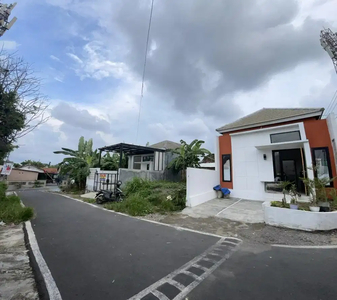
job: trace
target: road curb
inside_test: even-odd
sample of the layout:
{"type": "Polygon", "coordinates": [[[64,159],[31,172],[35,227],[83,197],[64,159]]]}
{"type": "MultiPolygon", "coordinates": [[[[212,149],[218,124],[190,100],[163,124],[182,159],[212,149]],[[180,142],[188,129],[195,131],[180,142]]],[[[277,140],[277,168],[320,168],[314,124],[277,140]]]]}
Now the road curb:
{"type": "Polygon", "coordinates": [[[200,234],[214,237],[219,238],[231,238],[236,240],[241,241],[241,239],[235,237],[231,237],[214,234],[200,231],[183,227],[173,225],[159,222],[158,221],[150,220],[144,218],[131,216],[127,214],[113,211],[114,210],[109,210],[103,207],[100,207],[91,203],[86,202],[79,199],[74,198],[60,193],[53,193],[53,194],[62,196],[66,198],[68,198],[81,203],[89,205],[97,209],[99,209],[112,213],[135,219],[159,225],[173,228],[179,231],[186,231],[200,234]]]}
{"type": "Polygon", "coordinates": [[[286,245],[276,244],[272,244],[271,247],[280,248],[298,249],[337,249],[337,245],[324,245],[320,246],[308,245],[286,245]]]}

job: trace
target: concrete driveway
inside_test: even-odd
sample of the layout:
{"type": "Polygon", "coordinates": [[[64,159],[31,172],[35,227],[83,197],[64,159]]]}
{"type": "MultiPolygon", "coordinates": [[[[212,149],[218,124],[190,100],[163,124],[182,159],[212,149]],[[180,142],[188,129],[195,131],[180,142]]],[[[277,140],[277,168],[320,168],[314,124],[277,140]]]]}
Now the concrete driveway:
{"type": "Polygon", "coordinates": [[[214,199],[202,204],[192,208],[185,208],[182,213],[188,215],[192,217],[200,218],[207,217],[216,217],[228,219],[234,221],[242,222],[247,223],[262,223],[264,222],[262,206],[263,201],[258,201],[246,200],[232,197],[228,199],[224,198],[218,199],[214,199]]]}

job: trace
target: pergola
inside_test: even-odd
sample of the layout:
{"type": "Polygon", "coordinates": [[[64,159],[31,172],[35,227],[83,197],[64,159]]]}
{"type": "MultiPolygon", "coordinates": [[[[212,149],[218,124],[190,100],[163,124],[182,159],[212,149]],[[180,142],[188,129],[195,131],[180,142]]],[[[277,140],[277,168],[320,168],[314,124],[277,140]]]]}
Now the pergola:
{"type": "Polygon", "coordinates": [[[165,150],[163,149],[155,148],[144,146],[137,145],[124,143],[120,143],[118,144],[112,145],[99,148],[100,153],[99,156],[99,164],[100,166],[101,159],[101,155],[103,151],[106,152],[116,152],[120,154],[119,169],[121,166],[123,153],[127,155],[132,155],[151,154],[155,152],[165,152],[165,150]]]}

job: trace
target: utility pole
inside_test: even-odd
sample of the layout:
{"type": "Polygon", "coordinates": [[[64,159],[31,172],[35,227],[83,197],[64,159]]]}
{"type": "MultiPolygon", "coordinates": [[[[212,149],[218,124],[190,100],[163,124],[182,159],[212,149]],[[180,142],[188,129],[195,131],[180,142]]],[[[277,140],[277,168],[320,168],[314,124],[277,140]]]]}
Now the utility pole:
{"type": "Polygon", "coordinates": [[[320,37],[320,41],[323,48],[328,54],[332,60],[334,67],[337,73],[337,33],[335,33],[330,29],[329,28],[321,31],[320,37]]]}
{"type": "Polygon", "coordinates": [[[0,3],[0,37],[3,36],[4,33],[12,27],[15,22],[16,22],[17,18],[15,17],[10,21],[8,20],[11,13],[13,9],[16,5],[17,4],[15,1],[15,3],[7,5],[7,4],[0,3]]]}

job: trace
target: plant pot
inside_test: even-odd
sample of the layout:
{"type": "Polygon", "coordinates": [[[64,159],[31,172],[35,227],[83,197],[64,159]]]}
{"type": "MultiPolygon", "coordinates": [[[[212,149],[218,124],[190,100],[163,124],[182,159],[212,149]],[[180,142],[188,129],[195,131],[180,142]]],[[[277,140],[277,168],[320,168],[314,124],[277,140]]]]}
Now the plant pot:
{"type": "Polygon", "coordinates": [[[329,212],[330,210],[330,203],[328,202],[321,202],[318,204],[320,208],[320,212],[329,212]]]}
{"type": "Polygon", "coordinates": [[[320,207],[316,206],[310,206],[309,209],[310,207],[310,211],[315,212],[319,212],[320,211],[320,207]]]}
{"type": "Polygon", "coordinates": [[[298,210],[298,205],[296,204],[290,204],[290,209],[298,210]]]}

